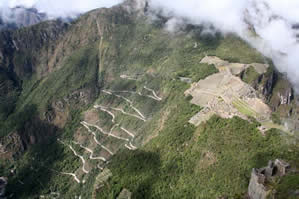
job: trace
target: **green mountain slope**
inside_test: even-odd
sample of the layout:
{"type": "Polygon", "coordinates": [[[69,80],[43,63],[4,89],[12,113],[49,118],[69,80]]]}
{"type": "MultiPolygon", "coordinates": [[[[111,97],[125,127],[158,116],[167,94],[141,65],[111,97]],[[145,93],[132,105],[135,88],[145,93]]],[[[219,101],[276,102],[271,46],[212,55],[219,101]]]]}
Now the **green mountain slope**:
{"type": "MultiPolygon", "coordinates": [[[[263,135],[258,128],[260,124],[253,118],[239,118],[223,119],[216,115],[197,127],[189,123],[189,119],[204,108],[190,103],[192,97],[183,94],[192,84],[219,72],[217,66],[201,63],[202,59],[207,56],[216,56],[227,61],[247,64],[256,63],[268,63],[266,59],[240,39],[232,35],[211,37],[202,35],[200,27],[189,27],[176,34],[168,32],[163,28],[163,19],[150,20],[142,11],[129,9],[126,4],[107,9],[93,10],[69,25],[52,22],[47,22],[13,32],[16,38],[42,38],[27,40],[33,43],[21,45],[18,50],[12,47],[13,43],[2,45],[1,52],[5,59],[0,59],[0,89],[7,92],[1,93],[0,138],[0,176],[8,176],[7,194],[15,198],[38,198],[42,196],[50,198],[57,194],[63,198],[116,198],[124,188],[132,192],[132,198],[218,198],[224,196],[231,198],[241,198],[246,194],[252,168],[260,168],[270,160],[280,158],[285,160],[295,167],[299,167],[297,136],[296,131],[284,133],[276,129],[269,130],[263,135]],[[39,37],[34,34],[49,35],[39,37]]],[[[278,110],[272,114],[278,119],[283,119],[284,113],[280,111],[280,105],[275,104],[275,98],[282,89],[274,82],[285,81],[271,66],[265,74],[257,75],[252,66],[239,75],[245,82],[255,87],[261,98],[278,110]],[[276,74],[275,81],[271,77],[276,74]]],[[[282,198],[291,191],[298,190],[298,174],[272,186],[282,198]]],[[[293,102],[282,106],[295,110],[297,105],[293,102]]],[[[291,118],[299,117],[294,113],[291,118]]]]}

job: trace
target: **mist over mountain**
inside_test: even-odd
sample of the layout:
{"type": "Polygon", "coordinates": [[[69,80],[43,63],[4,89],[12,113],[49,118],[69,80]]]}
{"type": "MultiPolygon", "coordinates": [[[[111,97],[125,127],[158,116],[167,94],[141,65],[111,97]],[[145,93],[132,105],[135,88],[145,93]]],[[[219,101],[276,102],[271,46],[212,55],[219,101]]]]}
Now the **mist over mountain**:
{"type": "Polygon", "coordinates": [[[85,1],[75,0],[52,1],[42,0],[16,0],[12,1],[8,0],[2,0],[0,3],[0,28],[17,28],[35,24],[48,19],[54,19],[58,18],[65,19],[72,19],[77,17],[81,14],[96,8],[106,7],[110,7],[117,4],[121,2],[120,0],[112,0],[107,1],[101,0],[102,1],[90,0],[85,1]]]}
{"type": "Polygon", "coordinates": [[[0,198],[66,198],[82,199],[97,198],[216,198],[281,199],[298,197],[299,169],[299,96],[294,92],[293,85],[297,85],[297,52],[299,29],[297,21],[296,3],[289,1],[289,5],[281,1],[258,0],[208,0],[165,1],[159,0],[126,0],[117,5],[118,1],[20,0],[0,1],[1,14],[0,49],[0,198]],[[272,60],[280,71],[286,71],[289,79],[275,69],[272,60]],[[66,24],[65,19],[74,20],[66,24]]]}
{"type": "Polygon", "coordinates": [[[9,8],[6,10],[1,10],[0,15],[0,30],[3,29],[13,29],[17,28],[24,27],[36,24],[48,19],[47,14],[43,13],[40,13],[37,9],[33,8],[17,7],[13,8],[9,8]]]}
{"type": "Polygon", "coordinates": [[[150,6],[152,10],[159,11],[162,15],[170,17],[169,24],[171,28],[174,24],[181,25],[181,19],[187,20],[190,24],[202,25],[206,26],[207,32],[212,33],[216,30],[225,34],[230,33],[236,34],[248,42],[266,56],[272,59],[279,71],[285,73],[294,85],[298,92],[299,86],[299,70],[298,66],[299,60],[298,53],[299,55],[298,31],[297,24],[299,21],[299,2],[290,0],[286,1],[273,0],[240,0],[242,1],[226,0],[221,1],[213,0],[209,1],[201,0],[192,0],[184,1],[176,0],[172,1],[150,0],[150,6]],[[214,29],[210,29],[211,25],[214,29]]]}
{"type": "MultiPolygon", "coordinates": [[[[149,9],[154,13],[158,13],[169,18],[166,28],[171,31],[175,27],[183,24],[186,22],[197,25],[204,25],[206,28],[206,33],[212,33],[216,30],[225,34],[230,33],[236,34],[256,48],[266,56],[272,59],[279,71],[286,74],[296,88],[299,88],[299,71],[298,66],[299,60],[298,56],[299,51],[298,36],[299,32],[296,24],[299,22],[299,2],[295,1],[263,0],[242,0],[237,2],[232,0],[225,0],[220,2],[215,0],[208,1],[204,0],[190,0],[186,1],[174,0],[170,1],[160,0],[148,0],[149,9]]],[[[83,13],[97,8],[106,7],[110,7],[122,2],[122,0],[102,1],[93,0],[83,1],[78,0],[74,1],[68,0],[57,1],[35,0],[18,0],[13,1],[0,1],[0,9],[2,24],[7,23],[9,27],[14,26],[25,26],[37,23],[46,19],[61,18],[74,18],[83,13]],[[28,11],[24,8],[35,8],[28,11]]],[[[145,2],[142,0],[138,1],[139,2],[145,2]]]]}
{"type": "Polygon", "coordinates": [[[35,8],[41,12],[46,13],[49,17],[53,18],[62,17],[60,18],[69,17],[74,17],[78,14],[81,14],[90,10],[103,7],[110,7],[117,4],[121,2],[121,0],[99,0],[101,1],[93,0],[88,0],[84,1],[76,0],[61,0],[63,1],[55,0],[50,1],[44,0],[16,0],[12,1],[8,0],[2,0],[0,3],[0,8],[2,9],[13,8],[18,6],[22,6],[28,8],[35,8]]]}

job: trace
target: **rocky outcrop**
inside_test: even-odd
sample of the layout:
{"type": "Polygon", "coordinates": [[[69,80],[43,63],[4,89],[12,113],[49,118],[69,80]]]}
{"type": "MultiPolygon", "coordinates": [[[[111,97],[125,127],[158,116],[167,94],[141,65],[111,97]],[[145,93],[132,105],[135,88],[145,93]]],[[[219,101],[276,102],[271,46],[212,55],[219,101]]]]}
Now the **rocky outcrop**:
{"type": "Polygon", "coordinates": [[[54,50],[53,49],[57,41],[64,33],[67,28],[67,24],[58,20],[54,21],[49,21],[38,24],[29,28],[23,28],[13,31],[6,30],[4,31],[0,31],[0,67],[16,76],[15,79],[22,79],[31,75],[36,72],[40,75],[43,75],[50,70],[48,70],[48,63],[51,55],[48,53],[54,50]]]}
{"type": "Polygon", "coordinates": [[[296,23],[292,25],[292,29],[293,29],[296,35],[297,41],[298,43],[299,41],[299,23],[296,23]]]}
{"type": "Polygon", "coordinates": [[[280,99],[280,105],[288,105],[290,104],[292,100],[294,95],[293,92],[292,88],[287,88],[285,91],[281,92],[278,93],[278,95],[280,99]]]}
{"type": "MultiPolygon", "coordinates": [[[[69,95],[65,97],[64,98],[65,103],[68,105],[73,105],[77,104],[82,106],[87,105],[92,102],[96,94],[94,90],[90,89],[79,90],[75,91],[69,95]]],[[[59,106],[62,107],[62,103],[59,103],[59,106]]]]}
{"type": "Polygon", "coordinates": [[[20,135],[16,132],[14,132],[9,135],[0,139],[0,159],[12,159],[15,155],[20,154],[23,152],[24,152],[25,148],[20,135]]]}
{"type": "Polygon", "coordinates": [[[274,161],[269,161],[268,166],[260,169],[255,169],[255,168],[252,170],[250,182],[248,190],[248,195],[250,199],[269,199],[273,198],[274,199],[275,194],[275,190],[271,189],[268,185],[274,178],[279,177],[285,176],[290,169],[290,165],[284,161],[282,160],[277,159],[273,162],[274,161]]]}
{"type": "Polygon", "coordinates": [[[263,95],[267,98],[269,98],[271,96],[273,89],[274,86],[276,81],[276,77],[275,72],[271,72],[271,73],[265,75],[261,78],[265,81],[263,81],[261,86],[260,89],[263,95]]]}
{"type": "Polygon", "coordinates": [[[7,183],[7,178],[3,177],[0,177],[0,199],[5,199],[6,198],[5,195],[7,183]]]}
{"type": "Polygon", "coordinates": [[[125,189],[123,189],[117,198],[118,199],[131,199],[132,195],[132,194],[129,190],[125,189]]]}
{"type": "Polygon", "coordinates": [[[14,131],[10,133],[6,136],[0,138],[0,161],[5,160],[15,160],[18,156],[23,154],[23,152],[27,150],[29,146],[37,144],[43,143],[47,144],[50,139],[58,133],[58,128],[54,125],[42,120],[36,116],[34,116],[26,121],[14,131]]]}
{"type": "Polygon", "coordinates": [[[91,104],[94,100],[97,94],[97,89],[93,89],[85,88],[87,89],[82,89],[75,91],[61,99],[53,102],[49,105],[48,109],[45,113],[44,111],[43,117],[42,119],[60,128],[63,128],[67,121],[69,114],[70,109],[75,108],[79,108],[86,105],[91,104]]]}

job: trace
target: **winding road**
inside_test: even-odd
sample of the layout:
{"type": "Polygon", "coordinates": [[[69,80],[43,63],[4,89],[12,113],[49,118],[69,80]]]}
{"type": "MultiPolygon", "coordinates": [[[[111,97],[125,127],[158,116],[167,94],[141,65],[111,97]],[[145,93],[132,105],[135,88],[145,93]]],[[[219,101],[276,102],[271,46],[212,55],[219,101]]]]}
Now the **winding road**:
{"type": "MultiPolygon", "coordinates": [[[[134,117],[145,122],[146,122],[146,119],[142,117],[138,116],[140,115],[131,114],[126,112],[122,109],[118,108],[110,107],[110,109],[121,112],[122,113],[125,115],[127,115],[133,117],[134,117]]],[[[99,105],[94,105],[95,110],[96,109],[100,108],[109,109],[109,107],[107,107],[99,105]]]]}
{"type": "Polygon", "coordinates": [[[153,89],[147,88],[145,85],[144,88],[145,89],[151,92],[152,92],[153,96],[148,95],[148,97],[150,97],[158,101],[162,101],[162,98],[159,97],[153,89]]]}
{"type": "Polygon", "coordinates": [[[134,106],[132,101],[129,99],[120,95],[114,94],[112,92],[112,91],[103,90],[103,92],[109,95],[113,95],[126,101],[133,110],[144,120],[146,120],[146,118],[141,112],[141,111],[134,106]]]}
{"type": "Polygon", "coordinates": [[[90,153],[89,159],[94,160],[101,160],[105,162],[107,161],[105,158],[100,156],[96,157],[92,156],[94,155],[94,151],[89,148],[88,148],[77,142],[73,141],[74,144],[78,145],[85,150],[90,153]]]}
{"type": "Polygon", "coordinates": [[[88,131],[89,132],[93,134],[94,138],[94,140],[96,143],[97,144],[102,148],[107,151],[110,155],[114,155],[114,153],[106,147],[99,142],[96,137],[96,133],[92,131],[86,123],[87,122],[81,122],[81,123],[88,131]]]}
{"type": "Polygon", "coordinates": [[[86,161],[83,156],[79,155],[74,149],[71,145],[67,144],[59,139],[57,140],[64,145],[68,146],[72,151],[73,152],[75,156],[79,157],[79,158],[82,162],[83,166],[82,167],[82,171],[87,174],[90,172],[85,168],[86,162],[86,161]]]}

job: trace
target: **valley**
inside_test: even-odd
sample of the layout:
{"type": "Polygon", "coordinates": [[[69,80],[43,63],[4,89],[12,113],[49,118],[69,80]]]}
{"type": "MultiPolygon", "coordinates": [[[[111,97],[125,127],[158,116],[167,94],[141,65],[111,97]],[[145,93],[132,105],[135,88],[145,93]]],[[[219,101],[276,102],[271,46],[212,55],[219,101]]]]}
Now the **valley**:
{"type": "MultiPolygon", "coordinates": [[[[269,160],[282,159],[299,168],[298,150],[297,105],[292,89],[281,74],[274,70],[272,62],[239,38],[233,35],[208,37],[203,34],[201,27],[188,27],[177,33],[172,33],[164,29],[165,18],[158,18],[151,21],[145,10],[138,7],[134,1],[128,1],[115,7],[92,10],[68,25],[53,21],[18,30],[14,37],[25,38],[37,29],[46,34],[40,36],[43,42],[38,43],[38,39],[27,38],[27,44],[23,46],[21,41],[16,42],[19,50],[13,49],[10,42],[0,43],[0,55],[12,50],[8,59],[0,59],[1,85],[0,89],[8,92],[0,96],[6,100],[14,97],[11,109],[0,117],[0,176],[8,176],[6,193],[14,198],[65,198],[116,198],[121,197],[146,198],[243,198],[247,193],[252,169],[264,166],[269,160]],[[26,51],[28,46],[33,46],[35,50],[26,51]],[[286,125],[285,118],[291,120],[290,125],[286,125]],[[25,57],[20,52],[28,52],[25,57]]],[[[272,186],[278,195],[291,195],[297,190],[298,174],[294,172],[292,180],[282,180],[272,186]]]]}

